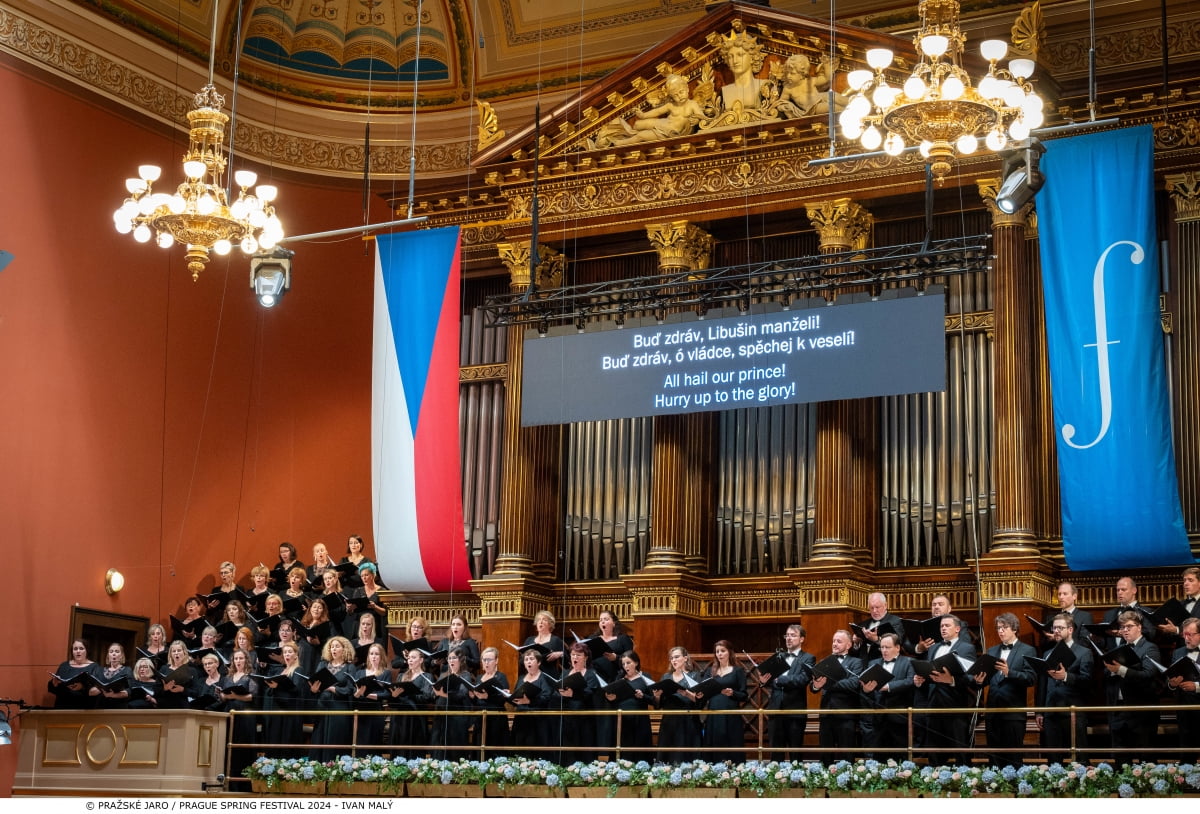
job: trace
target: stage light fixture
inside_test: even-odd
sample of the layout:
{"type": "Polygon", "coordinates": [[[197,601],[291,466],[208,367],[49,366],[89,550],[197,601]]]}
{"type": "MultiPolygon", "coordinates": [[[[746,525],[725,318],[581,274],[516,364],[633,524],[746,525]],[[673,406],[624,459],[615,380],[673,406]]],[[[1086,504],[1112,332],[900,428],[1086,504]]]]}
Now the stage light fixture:
{"type": "Polygon", "coordinates": [[[1022,141],[1016,150],[1005,158],[1003,166],[1001,186],[996,196],[996,206],[1006,214],[1013,214],[1033,198],[1045,181],[1039,167],[1040,156],[1045,152],[1044,146],[1035,137],[1022,141]]]}
{"type": "Polygon", "coordinates": [[[291,267],[294,252],[283,247],[276,247],[272,252],[252,256],[250,264],[250,286],[263,307],[269,308],[274,306],[290,287],[291,267]]]}

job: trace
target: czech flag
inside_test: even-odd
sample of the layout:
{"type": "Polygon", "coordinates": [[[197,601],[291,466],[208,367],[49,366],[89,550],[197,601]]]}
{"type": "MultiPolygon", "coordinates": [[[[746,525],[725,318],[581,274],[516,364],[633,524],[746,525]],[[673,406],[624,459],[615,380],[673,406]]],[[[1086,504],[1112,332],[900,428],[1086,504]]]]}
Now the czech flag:
{"type": "Polygon", "coordinates": [[[394,591],[441,592],[469,590],[470,572],[465,552],[462,515],[458,417],[460,302],[460,247],[458,227],[378,236],[374,304],[372,423],[373,528],[382,580],[394,591]]]}

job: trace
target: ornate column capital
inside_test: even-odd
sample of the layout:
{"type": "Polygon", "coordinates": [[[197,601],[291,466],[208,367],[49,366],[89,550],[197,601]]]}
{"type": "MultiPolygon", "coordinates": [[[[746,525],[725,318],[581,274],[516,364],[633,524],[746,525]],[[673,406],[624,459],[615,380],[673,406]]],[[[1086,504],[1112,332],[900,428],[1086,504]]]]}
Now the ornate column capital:
{"type": "Polygon", "coordinates": [[[1168,174],[1164,177],[1167,190],[1174,204],[1176,222],[1200,221],[1200,173],[1192,172],[1168,174]]]}
{"type": "Polygon", "coordinates": [[[849,197],[811,203],[806,206],[808,217],[818,233],[820,248],[823,252],[830,253],[866,248],[869,244],[874,221],[870,212],[849,197]]]}
{"type": "Polygon", "coordinates": [[[664,223],[646,224],[646,230],[649,241],[659,255],[659,268],[665,273],[680,271],[702,271],[710,266],[714,241],[712,236],[691,222],[684,220],[678,220],[664,223]]]}
{"type": "MultiPolygon", "coordinates": [[[[529,241],[515,243],[497,243],[498,256],[510,272],[510,288],[514,291],[521,291],[529,288],[531,261],[529,241]]],[[[537,283],[539,288],[558,288],[562,282],[565,258],[562,254],[545,245],[538,245],[537,283]]]]}
{"type": "Polygon", "coordinates": [[[1002,182],[999,176],[976,179],[976,185],[982,200],[992,219],[993,227],[1011,226],[1015,227],[1028,225],[1033,215],[1034,204],[1032,199],[1015,212],[1010,214],[1002,212],[996,204],[996,198],[1002,182]]]}

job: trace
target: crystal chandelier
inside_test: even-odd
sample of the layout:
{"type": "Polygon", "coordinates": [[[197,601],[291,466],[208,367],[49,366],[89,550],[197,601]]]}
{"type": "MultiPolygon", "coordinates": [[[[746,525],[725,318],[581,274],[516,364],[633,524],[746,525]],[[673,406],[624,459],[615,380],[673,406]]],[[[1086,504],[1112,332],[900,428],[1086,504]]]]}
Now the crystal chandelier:
{"type": "Polygon", "coordinates": [[[981,53],[990,66],[976,86],[961,64],[966,38],[959,26],[959,0],[920,0],[921,28],[913,38],[921,58],[901,87],[892,86],[883,72],[894,62],[891,49],[873,48],[865,54],[870,68],[851,71],[847,78],[852,95],[839,117],[842,135],[871,151],[881,149],[893,156],[915,144],[929,163],[933,176],[940,180],[950,172],[953,157],[975,153],[980,137],[991,151],[1003,151],[1010,141],[1021,141],[1044,122],[1043,101],[1028,82],[1034,71],[1035,60],[1021,57],[1010,60],[1006,69],[997,65],[1008,54],[1008,44],[1000,39],[981,42],[981,53]]]}
{"type": "Polygon", "coordinates": [[[156,165],[139,165],[137,178],[128,178],[125,183],[128,196],[114,215],[115,230],[144,243],[154,239],[161,248],[168,248],[177,243],[185,245],[188,268],[194,281],[204,268],[211,253],[225,256],[237,243],[245,254],[252,255],[262,249],[270,251],[285,235],[272,204],[277,194],[276,186],[264,184],[255,185],[258,176],[250,170],[235,171],[234,179],[239,188],[236,200],[230,204],[223,182],[226,160],[224,153],[225,129],[230,117],[221,111],[225,100],[216,90],[213,80],[216,40],[217,3],[214,3],[212,36],[209,59],[208,83],[194,98],[194,108],[187,113],[190,129],[188,150],[183,159],[184,180],[173,194],[153,191],[153,185],[161,176],[162,170],[156,165]]]}

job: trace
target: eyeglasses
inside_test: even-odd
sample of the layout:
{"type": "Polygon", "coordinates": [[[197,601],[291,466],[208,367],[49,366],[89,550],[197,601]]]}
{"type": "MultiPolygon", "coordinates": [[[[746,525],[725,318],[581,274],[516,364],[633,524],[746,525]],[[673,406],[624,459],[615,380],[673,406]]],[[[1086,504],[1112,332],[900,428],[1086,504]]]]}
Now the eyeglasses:
{"type": "Polygon", "coordinates": [[[1120,629],[1137,629],[1141,627],[1139,623],[1133,622],[1128,622],[1120,625],[1120,629]]]}

